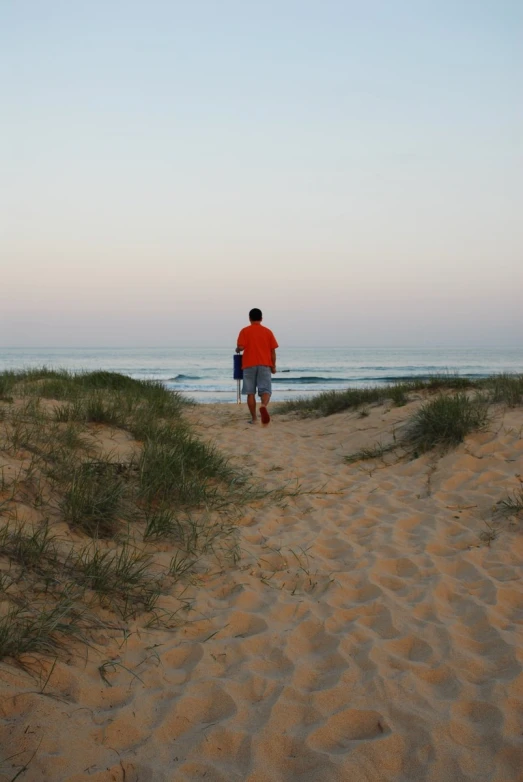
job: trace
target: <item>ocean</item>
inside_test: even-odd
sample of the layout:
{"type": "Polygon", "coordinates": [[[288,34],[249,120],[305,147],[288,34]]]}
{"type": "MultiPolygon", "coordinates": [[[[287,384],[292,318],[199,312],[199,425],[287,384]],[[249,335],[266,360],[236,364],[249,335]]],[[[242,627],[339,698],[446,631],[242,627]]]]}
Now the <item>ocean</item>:
{"type": "MultiPolygon", "coordinates": [[[[273,401],[281,401],[329,390],[384,384],[409,377],[448,373],[477,378],[501,372],[523,373],[523,347],[497,348],[283,348],[278,349],[278,372],[273,377],[273,401]]],[[[89,371],[99,369],[118,372],[140,379],[154,379],[198,402],[236,402],[236,381],[232,379],[233,350],[227,348],[0,348],[0,370],[42,367],[89,371]]]]}

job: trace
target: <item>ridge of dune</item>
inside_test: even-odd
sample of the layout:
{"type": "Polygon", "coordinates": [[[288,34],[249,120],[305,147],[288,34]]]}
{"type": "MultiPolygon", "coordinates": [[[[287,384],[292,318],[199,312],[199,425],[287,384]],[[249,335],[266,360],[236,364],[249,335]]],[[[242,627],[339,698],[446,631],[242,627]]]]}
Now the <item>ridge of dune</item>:
{"type": "Polygon", "coordinates": [[[106,647],[90,651],[81,666],[75,658],[46,663],[45,691],[24,672],[2,665],[1,723],[3,756],[21,752],[29,767],[20,778],[29,782],[112,782],[182,782],[200,779],[225,782],[522,782],[523,778],[523,536],[520,529],[503,522],[494,541],[481,540],[495,504],[520,485],[523,463],[522,410],[499,410],[486,431],[469,435],[464,443],[443,455],[429,453],[410,461],[388,453],[382,459],[346,464],[343,457],[364,447],[390,442],[420,401],[401,407],[373,406],[365,419],[352,411],[312,421],[274,414],[270,426],[247,426],[245,406],[201,405],[187,413],[198,432],[251,471],[268,490],[287,485],[288,497],[246,508],[239,528],[240,559],[236,565],[204,574],[193,588],[194,609],[186,624],[175,632],[136,628],[124,642],[108,638],[106,647]],[[103,682],[98,667],[106,660],[115,663],[103,682]]]}

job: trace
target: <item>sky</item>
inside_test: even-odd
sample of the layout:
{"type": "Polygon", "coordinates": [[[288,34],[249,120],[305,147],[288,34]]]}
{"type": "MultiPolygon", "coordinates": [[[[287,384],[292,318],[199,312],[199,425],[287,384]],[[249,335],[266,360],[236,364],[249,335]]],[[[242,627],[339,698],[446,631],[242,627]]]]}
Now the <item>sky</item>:
{"type": "Polygon", "coordinates": [[[251,307],[262,308],[265,322],[288,346],[519,346],[523,332],[523,3],[513,0],[103,0],[1,0],[0,13],[0,346],[227,346],[234,343],[251,307]]]}

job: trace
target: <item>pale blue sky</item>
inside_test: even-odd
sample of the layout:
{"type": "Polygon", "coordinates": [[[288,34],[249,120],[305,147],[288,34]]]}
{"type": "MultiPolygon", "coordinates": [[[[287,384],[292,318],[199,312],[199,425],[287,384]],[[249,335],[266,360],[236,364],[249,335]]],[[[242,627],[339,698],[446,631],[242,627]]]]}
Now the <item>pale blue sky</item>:
{"type": "Polygon", "coordinates": [[[0,5],[0,255],[2,291],[0,345],[232,345],[252,306],[263,308],[266,322],[286,345],[519,345],[523,329],[523,4],[514,0],[367,0],[286,0],[259,2],[255,0],[4,0],[0,5]]]}

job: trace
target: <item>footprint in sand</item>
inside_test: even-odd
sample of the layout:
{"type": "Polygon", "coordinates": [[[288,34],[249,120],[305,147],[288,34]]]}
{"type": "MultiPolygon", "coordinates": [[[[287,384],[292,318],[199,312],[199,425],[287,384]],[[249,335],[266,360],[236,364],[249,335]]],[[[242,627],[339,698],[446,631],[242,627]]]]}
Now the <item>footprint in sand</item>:
{"type": "Polygon", "coordinates": [[[312,666],[310,660],[305,660],[302,664],[298,663],[292,678],[292,684],[301,690],[312,691],[334,687],[347,668],[347,663],[346,659],[336,652],[333,653],[324,656],[314,664],[312,666]]]}
{"type": "Polygon", "coordinates": [[[221,638],[226,637],[243,638],[259,634],[265,632],[268,628],[267,622],[261,617],[246,612],[238,611],[231,617],[227,627],[219,634],[221,638]]]}
{"type": "Polygon", "coordinates": [[[451,708],[451,719],[449,723],[449,733],[453,741],[461,745],[472,747],[487,744],[494,752],[500,740],[500,733],[503,723],[503,716],[498,708],[485,702],[477,701],[462,701],[453,704],[451,708]]]}
{"type": "Polygon", "coordinates": [[[412,635],[406,637],[385,642],[381,646],[380,651],[384,651],[387,655],[408,661],[418,663],[430,663],[434,657],[433,649],[424,641],[412,635]]]}
{"type": "Polygon", "coordinates": [[[201,682],[187,688],[183,695],[165,705],[165,712],[163,720],[156,730],[159,741],[172,741],[183,734],[195,730],[201,731],[202,727],[228,718],[235,714],[237,709],[235,702],[225,691],[222,687],[213,682],[201,682]]]}
{"type": "Polygon", "coordinates": [[[378,712],[353,709],[348,709],[337,713],[326,720],[325,724],[311,733],[307,742],[315,749],[330,753],[345,753],[353,742],[374,740],[383,738],[391,732],[382,715],[378,712]]]}
{"type": "Polygon", "coordinates": [[[176,669],[180,668],[189,671],[195,667],[201,659],[203,655],[202,646],[198,643],[192,643],[178,646],[166,652],[162,655],[162,663],[166,669],[176,669]]]}

